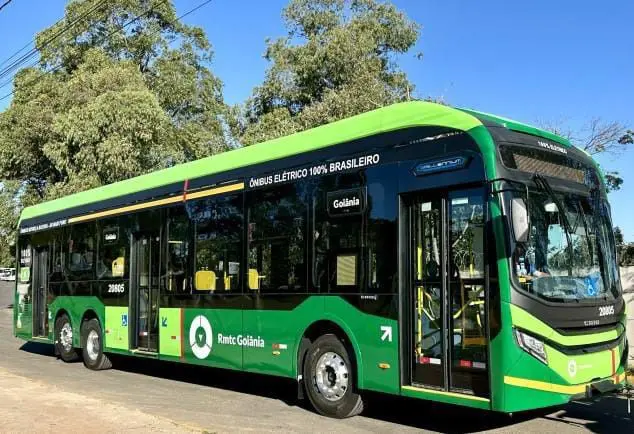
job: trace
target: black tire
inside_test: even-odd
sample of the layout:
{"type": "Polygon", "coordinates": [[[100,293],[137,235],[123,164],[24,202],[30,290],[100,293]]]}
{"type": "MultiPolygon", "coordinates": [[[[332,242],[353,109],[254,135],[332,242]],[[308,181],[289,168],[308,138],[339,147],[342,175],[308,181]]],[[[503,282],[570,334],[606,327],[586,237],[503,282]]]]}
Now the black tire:
{"type": "Polygon", "coordinates": [[[72,345],[72,333],[73,331],[71,322],[67,314],[62,314],[56,319],[54,327],[55,345],[55,354],[59,356],[63,361],[68,363],[78,360],[79,356],[76,349],[72,345]],[[71,339],[70,346],[63,344],[69,338],[71,339]]]}
{"type": "Polygon", "coordinates": [[[107,356],[103,351],[103,333],[99,321],[96,319],[92,319],[82,323],[81,334],[82,352],[84,364],[86,367],[92,370],[102,370],[111,368],[112,364],[107,356]],[[88,342],[90,338],[91,342],[88,342]]]}
{"type": "Polygon", "coordinates": [[[347,418],[363,412],[363,401],[356,389],[356,372],[346,347],[340,339],[331,333],[320,337],[313,342],[305,358],[303,366],[303,379],[308,397],[314,408],[322,415],[335,418],[347,418]],[[336,374],[330,364],[343,370],[339,372],[348,372],[344,375],[336,374]],[[336,385],[334,392],[324,391],[323,387],[336,385]],[[318,366],[320,359],[327,363],[318,366]],[[325,371],[329,374],[324,375],[325,371]]]}

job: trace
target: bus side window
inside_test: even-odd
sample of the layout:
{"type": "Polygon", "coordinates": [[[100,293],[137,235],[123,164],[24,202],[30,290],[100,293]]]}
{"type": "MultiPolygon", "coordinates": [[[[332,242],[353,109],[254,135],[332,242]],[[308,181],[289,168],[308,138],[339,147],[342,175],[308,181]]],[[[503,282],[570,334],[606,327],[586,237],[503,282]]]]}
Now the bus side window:
{"type": "Polygon", "coordinates": [[[267,293],[284,292],[306,292],[306,242],[308,203],[307,182],[298,182],[249,192],[247,202],[250,206],[249,211],[248,242],[248,270],[249,290],[267,293]]]}
{"type": "Polygon", "coordinates": [[[168,210],[167,245],[167,253],[166,258],[167,272],[164,283],[164,290],[169,294],[179,293],[180,294],[192,292],[188,281],[189,273],[189,261],[190,233],[189,235],[190,223],[184,208],[175,207],[168,210]]]}
{"type": "Polygon", "coordinates": [[[96,268],[97,279],[123,279],[129,277],[129,238],[124,219],[116,217],[99,222],[98,231],[99,240],[98,253],[96,268]]]}
{"type": "Polygon", "coordinates": [[[361,293],[366,284],[367,238],[367,191],[363,174],[355,173],[322,177],[317,181],[313,193],[313,252],[314,256],[313,277],[313,285],[323,293],[361,293]]]}
{"type": "Polygon", "coordinates": [[[68,260],[66,264],[69,280],[74,281],[88,281],[94,279],[95,273],[94,267],[95,251],[95,242],[94,237],[95,225],[94,221],[89,223],[82,223],[70,227],[68,241],[68,260]]]}
{"type": "Polygon", "coordinates": [[[65,256],[64,247],[66,244],[64,241],[64,234],[62,229],[53,232],[49,246],[49,256],[50,260],[49,275],[49,282],[53,283],[58,282],[63,282],[65,278],[65,261],[64,263],[65,256]]]}
{"type": "Polygon", "coordinates": [[[188,202],[187,208],[194,235],[194,290],[217,294],[241,291],[241,268],[243,225],[243,194],[236,194],[197,200],[188,202]]]}

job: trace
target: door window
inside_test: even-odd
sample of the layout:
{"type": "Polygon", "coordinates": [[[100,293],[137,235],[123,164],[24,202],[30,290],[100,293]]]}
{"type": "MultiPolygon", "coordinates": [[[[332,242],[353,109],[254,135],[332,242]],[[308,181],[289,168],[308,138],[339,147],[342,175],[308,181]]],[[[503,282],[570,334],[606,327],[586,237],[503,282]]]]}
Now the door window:
{"type": "Polygon", "coordinates": [[[485,210],[483,192],[479,190],[451,192],[448,199],[449,211],[449,302],[451,313],[449,320],[450,327],[451,361],[451,388],[472,391],[487,388],[488,378],[486,373],[487,363],[487,349],[485,307],[484,225],[485,219],[485,210]]]}
{"type": "Polygon", "coordinates": [[[413,257],[414,261],[415,339],[415,353],[414,380],[422,384],[439,387],[444,387],[445,353],[445,344],[443,340],[443,331],[444,318],[442,268],[443,261],[442,212],[442,202],[439,198],[431,201],[416,202],[413,211],[413,226],[414,236],[413,257]]]}

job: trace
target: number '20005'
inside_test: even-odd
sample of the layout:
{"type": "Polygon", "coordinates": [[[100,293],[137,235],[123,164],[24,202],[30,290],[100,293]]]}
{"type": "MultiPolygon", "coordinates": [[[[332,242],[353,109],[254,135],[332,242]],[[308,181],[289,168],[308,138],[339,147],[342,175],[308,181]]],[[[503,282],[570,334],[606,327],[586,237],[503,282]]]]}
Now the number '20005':
{"type": "Polygon", "coordinates": [[[609,305],[611,306],[600,306],[599,309],[599,315],[600,317],[612,315],[615,313],[615,310],[613,305],[609,305]]]}
{"type": "Polygon", "coordinates": [[[121,293],[125,292],[125,286],[122,282],[121,284],[109,284],[108,287],[108,293],[121,293]]]}

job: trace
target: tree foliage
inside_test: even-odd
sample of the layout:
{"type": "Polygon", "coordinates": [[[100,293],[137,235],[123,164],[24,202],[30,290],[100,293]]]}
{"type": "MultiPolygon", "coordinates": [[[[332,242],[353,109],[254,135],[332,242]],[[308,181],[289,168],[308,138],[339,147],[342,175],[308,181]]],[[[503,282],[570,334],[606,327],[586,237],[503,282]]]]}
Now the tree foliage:
{"type": "Polygon", "coordinates": [[[222,97],[222,83],[208,68],[212,55],[211,46],[202,29],[185,25],[178,20],[171,2],[162,0],[76,0],[68,3],[63,20],[37,34],[36,45],[40,53],[40,65],[22,70],[14,78],[14,97],[9,108],[0,114],[0,179],[5,187],[2,191],[3,206],[17,207],[128,178],[149,171],[213,154],[228,149],[223,120],[228,112],[222,97]],[[93,9],[88,19],[77,19],[93,9]]]}
{"type": "Polygon", "coordinates": [[[337,120],[392,103],[408,99],[414,87],[396,65],[395,56],[409,51],[418,40],[419,27],[393,5],[375,0],[292,0],[282,13],[289,35],[273,41],[267,41],[265,59],[271,62],[262,84],[257,87],[234,125],[234,132],[242,143],[250,144],[292,133],[337,120]]]}
{"type": "Polygon", "coordinates": [[[634,242],[628,242],[630,243],[624,241],[624,236],[620,227],[614,227],[614,235],[616,247],[618,261],[620,266],[628,267],[634,265],[634,242]]]}

